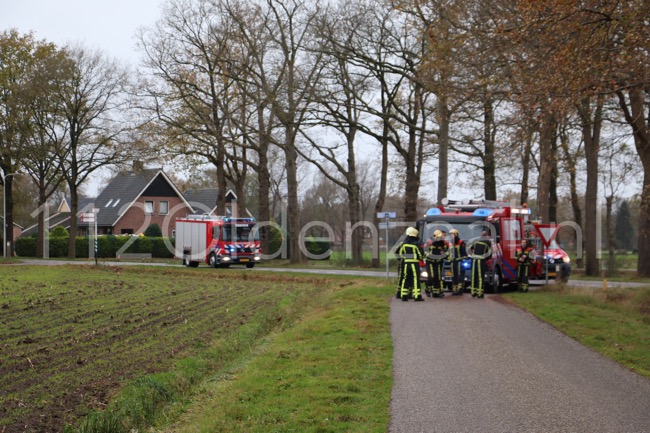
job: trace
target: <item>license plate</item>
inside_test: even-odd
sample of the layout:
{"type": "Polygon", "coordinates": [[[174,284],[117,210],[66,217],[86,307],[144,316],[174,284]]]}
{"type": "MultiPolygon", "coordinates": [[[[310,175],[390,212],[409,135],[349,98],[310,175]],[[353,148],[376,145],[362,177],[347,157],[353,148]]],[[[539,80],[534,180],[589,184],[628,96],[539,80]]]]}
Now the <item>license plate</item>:
{"type": "Polygon", "coordinates": [[[452,272],[450,271],[445,271],[445,275],[446,277],[450,277],[452,276],[452,272]]]}
{"type": "Polygon", "coordinates": [[[240,262],[247,262],[250,260],[247,258],[244,258],[240,259],[240,262]]]}

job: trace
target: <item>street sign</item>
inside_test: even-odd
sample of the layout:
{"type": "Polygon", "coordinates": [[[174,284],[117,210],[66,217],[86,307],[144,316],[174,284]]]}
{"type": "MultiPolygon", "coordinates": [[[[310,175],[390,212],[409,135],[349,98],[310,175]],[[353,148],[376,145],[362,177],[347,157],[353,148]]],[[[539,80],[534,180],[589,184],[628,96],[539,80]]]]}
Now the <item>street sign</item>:
{"type": "Polygon", "coordinates": [[[560,227],[555,224],[541,225],[543,224],[535,224],[534,227],[543,242],[544,246],[548,248],[553,240],[554,240],[558,230],[560,227]]]}
{"type": "Polygon", "coordinates": [[[393,229],[397,227],[397,223],[395,222],[391,222],[385,223],[379,223],[378,226],[379,229],[393,229]]]}
{"type": "Polygon", "coordinates": [[[84,223],[94,223],[95,221],[95,214],[93,213],[82,213],[81,217],[81,221],[84,223]]]}
{"type": "Polygon", "coordinates": [[[396,212],[378,212],[377,214],[377,218],[383,218],[390,219],[388,218],[395,219],[396,217],[396,212]]]}

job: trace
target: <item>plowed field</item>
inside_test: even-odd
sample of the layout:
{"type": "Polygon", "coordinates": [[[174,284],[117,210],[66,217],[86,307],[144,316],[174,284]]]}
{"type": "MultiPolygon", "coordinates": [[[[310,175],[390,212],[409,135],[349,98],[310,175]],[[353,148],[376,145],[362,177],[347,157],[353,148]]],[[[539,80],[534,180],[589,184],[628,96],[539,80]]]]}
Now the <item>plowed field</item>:
{"type": "Polygon", "coordinates": [[[277,305],[290,293],[316,290],[312,279],[229,270],[138,267],[117,267],[78,265],[48,267],[4,265],[0,269],[0,432],[58,432],[90,410],[103,408],[121,387],[134,378],[157,371],[165,371],[173,367],[175,361],[209,345],[247,322],[257,314],[277,311],[277,305]]]}

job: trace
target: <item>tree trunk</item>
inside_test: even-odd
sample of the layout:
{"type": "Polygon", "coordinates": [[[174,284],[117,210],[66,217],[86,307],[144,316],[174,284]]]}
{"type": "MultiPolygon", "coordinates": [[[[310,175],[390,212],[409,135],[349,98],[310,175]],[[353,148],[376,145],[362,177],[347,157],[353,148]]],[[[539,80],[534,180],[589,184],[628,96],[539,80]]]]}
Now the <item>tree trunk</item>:
{"type": "Polygon", "coordinates": [[[217,215],[226,216],[226,195],[227,189],[225,159],[225,147],[221,139],[217,138],[218,141],[217,146],[217,154],[215,160],[215,165],[217,177],[217,190],[216,209],[217,215]]]}
{"type": "MultiPolygon", "coordinates": [[[[570,201],[575,221],[579,227],[583,227],[582,216],[582,210],[580,205],[580,201],[577,189],[577,175],[576,158],[572,157],[569,148],[569,139],[564,135],[562,135],[560,142],[563,151],[567,169],[569,174],[570,201]]],[[[583,267],[583,259],[581,253],[576,260],[576,265],[579,269],[583,267]]],[[[578,247],[577,241],[579,233],[573,232],[573,237],[576,247],[578,247]]]]}
{"type": "Polygon", "coordinates": [[[557,156],[558,152],[557,139],[558,141],[557,127],[553,129],[553,134],[551,144],[551,153],[552,157],[551,162],[551,172],[549,190],[549,221],[553,222],[557,222],[557,206],[558,202],[557,189],[558,167],[558,160],[557,156]]]}
{"type": "Polygon", "coordinates": [[[270,227],[266,224],[271,221],[270,191],[271,187],[270,176],[268,165],[268,145],[262,137],[258,153],[258,164],[257,171],[259,187],[258,195],[259,215],[259,221],[265,223],[260,229],[260,245],[263,253],[267,254],[271,253],[270,248],[270,227]]]}
{"type": "Polygon", "coordinates": [[[523,171],[521,188],[520,199],[521,204],[527,203],[529,199],[529,176],[530,170],[533,134],[531,129],[527,133],[526,140],[523,151],[522,160],[522,171],[523,171]]]}
{"type": "Polygon", "coordinates": [[[585,144],[585,152],[587,173],[587,177],[585,197],[585,224],[583,227],[583,238],[585,239],[586,259],[586,263],[585,274],[591,276],[599,276],[598,255],[599,244],[597,246],[598,232],[600,229],[595,222],[597,221],[598,205],[598,156],[600,148],[600,134],[602,123],[602,109],[603,105],[602,98],[598,98],[595,110],[592,117],[591,102],[589,99],[585,99],[579,107],[579,111],[582,122],[582,128],[583,140],[585,144]]]}
{"type": "Polygon", "coordinates": [[[484,192],[486,200],[497,200],[496,171],[496,162],[494,136],[494,115],[492,103],[489,99],[484,102],[484,161],[484,192]]]}
{"type": "Polygon", "coordinates": [[[631,126],[636,148],[644,170],[643,186],[639,216],[638,255],[637,272],[639,277],[650,277],[650,125],[646,119],[650,117],[645,113],[646,99],[650,96],[649,91],[639,85],[628,89],[629,107],[622,90],[617,91],[620,106],[625,116],[627,123],[631,126]]]}
{"type": "MultiPolygon", "coordinates": [[[[348,155],[347,168],[347,178],[348,184],[347,189],[349,204],[349,216],[351,227],[353,227],[362,220],[361,211],[360,188],[357,178],[356,161],[354,144],[356,135],[356,129],[352,127],[348,130],[347,137],[347,151],[348,155]]],[[[362,251],[363,227],[358,227],[350,234],[351,238],[352,261],[354,265],[360,265],[362,262],[362,251]]]]}
{"type": "Polygon", "coordinates": [[[440,204],[442,199],[448,197],[448,153],[450,144],[449,142],[450,112],[446,97],[439,95],[436,106],[437,119],[439,128],[438,139],[439,150],[438,173],[437,203],[440,204]]]}
{"type": "Polygon", "coordinates": [[[36,251],[37,257],[42,258],[46,258],[44,244],[46,237],[46,229],[45,225],[46,221],[47,199],[44,185],[39,185],[38,212],[38,216],[37,220],[38,228],[36,251]]]}
{"type": "Polygon", "coordinates": [[[606,220],[605,220],[607,240],[608,252],[607,269],[610,276],[617,274],[618,271],[616,263],[616,241],[614,231],[613,218],[612,213],[614,196],[610,195],[606,197],[606,220]]]}
{"type": "Polygon", "coordinates": [[[284,147],[286,159],[287,191],[288,195],[287,200],[287,206],[289,249],[290,264],[299,264],[304,262],[304,255],[300,248],[300,241],[299,237],[300,231],[300,212],[298,198],[297,159],[298,154],[295,145],[295,133],[293,127],[289,126],[286,129],[286,142],[284,147]]]}
{"type": "MultiPolygon", "coordinates": [[[[377,201],[375,205],[375,209],[374,218],[375,226],[378,226],[379,220],[376,215],[384,210],[384,206],[386,194],[388,169],[388,143],[387,139],[388,131],[388,127],[385,119],[384,123],[382,136],[383,138],[380,143],[382,148],[380,184],[377,201]]],[[[373,251],[372,268],[380,268],[379,247],[379,243],[378,243],[372,247],[376,250],[373,251]]],[[[387,238],[384,242],[388,242],[387,238]]]]}
{"type": "Polygon", "coordinates": [[[537,196],[538,216],[544,224],[550,224],[550,191],[552,171],[552,142],[556,126],[556,122],[551,113],[546,113],[544,120],[541,124],[540,137],[540,171],[538,181],[538,192],[537,196]]]}
{"type": "Polygon", "coordinates": [[[72,184],[68,186],[70,186],[70,193],[71,201],[70,205],[71,211],[70,222],[69,235],[68,254],[68,258],[75,259],[76,257],[76,248],[77,226],[78,200],[78,192],[76,187],[72,184]]]}
{"type": "Polygon", "coordinates": [[[13,185],[13,175],[4,176],[3,194],[4,194],[4,214],[3,226],[4,228],[2,236],[4,244],[3,251],[6,249],[6,257],[12,257],[13,253],[14,240],[13,235],[13,185]]]}

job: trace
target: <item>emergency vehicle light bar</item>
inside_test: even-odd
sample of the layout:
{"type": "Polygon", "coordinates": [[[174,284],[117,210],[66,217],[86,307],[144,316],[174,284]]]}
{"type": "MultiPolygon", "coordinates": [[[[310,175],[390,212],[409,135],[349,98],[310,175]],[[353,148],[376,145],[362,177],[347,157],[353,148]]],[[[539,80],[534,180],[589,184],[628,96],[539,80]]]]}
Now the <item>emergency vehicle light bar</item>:
{"type": "Polygon", "coordinates": [[[531,213],[531,209],[529,208],[520,208],[522,209],[516,208],[514,208],[510,211],[514,214],[526,214],[530,215],[531,213]]]}
{"type": "Polygon", "coordinates": [[[493,214],[494,212],[494,210],[493,209],[485,208],[478,208],[480,209],[476,209],[473,213],[473,215],[483,217],[487,217],[493,214]]]}
{"type": "Polygon", "coordinates": [[[438,208],[430,208],[426,213],[425,217],[426,216],[430,216],[441,215],[442,211],[438,208]]]}

